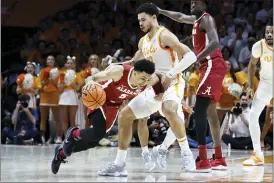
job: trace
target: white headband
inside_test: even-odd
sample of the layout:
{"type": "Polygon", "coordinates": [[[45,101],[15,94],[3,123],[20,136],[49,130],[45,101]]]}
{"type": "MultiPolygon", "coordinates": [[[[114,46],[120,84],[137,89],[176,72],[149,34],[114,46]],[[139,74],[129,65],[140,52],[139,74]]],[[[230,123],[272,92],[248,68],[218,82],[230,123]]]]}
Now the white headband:
{"type": "Polygon", "coordinates": [[[30,64],[34,66],[35,69],[36,63],[34,62],[27,61],[26,65],[24,69],[26,71],[28,65],[30,65],[30,64]]]}
{"type": "Polygon", "coordinates": [[[75,56],[71,57],[68,55],[67,58],[69,60],[74,60],[75,62],[76,58],[75,56]]]}

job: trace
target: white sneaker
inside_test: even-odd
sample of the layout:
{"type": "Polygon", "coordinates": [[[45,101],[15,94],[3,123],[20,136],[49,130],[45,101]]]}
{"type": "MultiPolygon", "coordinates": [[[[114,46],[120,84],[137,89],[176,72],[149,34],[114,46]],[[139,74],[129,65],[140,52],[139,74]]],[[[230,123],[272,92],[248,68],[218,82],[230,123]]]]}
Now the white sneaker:
{"type": "Polygon", "coordinates": [[[193,157],[193,155],[191,151],[189,150],[191,149],[184,149],[186,150],[181,150],[182,164],[182,171],[184,171],[188,172],[192,171],[196,169],[196,163],[193,157]]]}
{"type": "Polygon", "coordinates": [[[156,160],[158,165],[161,169],[166,170],[167,166],[166,158],[167,154],[168,151],[160,148],[160,146],[155,146],[157,147],[153,147],[152,153],[156,160]]]}
{"type": "Polygon", "coordinates": [[[121,166],[115,165],[114,163],[110,163],[112,164],[109,164],[106,168],[99,171],[98,172],[97,174],[100,176],[106,176],[121,177],[127,177],[127,171],[125,169],[125,164],[121,166]]]}
{"type": "Polygon", "coordinates": [[[242,165],[247,166],[255,166],[264,165],[264,156],[262,152],[261,155],[258,155],[254,152],[253,152],[251,157],[243,162],[242,165]]]}
{"type": "Polygon", "coordinates": [[[55,144],[62,144],[62,138],[61,137],[57,137],[56,141],[55,139],[55,144]]]}
{"type": "Polygon", "coordinates": [[[143,160],[145,164],[146,169],[150,171],[154,169],[156,165],[152,158],[151,153],[149,152],[145,152],[147,153],[142,153],[143,160]]]}

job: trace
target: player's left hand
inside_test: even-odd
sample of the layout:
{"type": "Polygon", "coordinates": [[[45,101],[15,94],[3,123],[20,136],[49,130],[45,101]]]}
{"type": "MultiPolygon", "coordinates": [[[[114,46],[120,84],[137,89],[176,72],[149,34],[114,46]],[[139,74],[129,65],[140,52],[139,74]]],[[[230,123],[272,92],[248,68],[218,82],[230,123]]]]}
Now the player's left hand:
{"type": "Polygon", "coordinates": [[[165,90],[167,90],[171,84],[172,80],[173,79],[166,76],[163,76],[162,80],[162,84],[165,90]]]}

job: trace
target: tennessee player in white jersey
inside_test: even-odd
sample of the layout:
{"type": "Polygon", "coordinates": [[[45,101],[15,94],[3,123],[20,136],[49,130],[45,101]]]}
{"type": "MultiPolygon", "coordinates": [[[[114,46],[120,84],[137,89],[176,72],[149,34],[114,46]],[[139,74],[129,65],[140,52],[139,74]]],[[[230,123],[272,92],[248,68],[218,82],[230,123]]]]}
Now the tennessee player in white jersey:
{"type": "Polygon", "coordinates": [[[266,27],[265,34],[265,38],[255,43],[252,48],[252,56],[251,60],[249,64],[248,72],[249,86],[251,92],[253,93],[254,88],[253,78],[255,74],[255,70],[257,62],[260,61],[261,65],[260,76],[260,82],[253,99],[252,106],[250,113],[249,129],[253,144],[254,151],[251,157],[243,162],[243,166],[247,166],[264,165],[264,158],[263,154],[261,150],[260,141],[261,132],[260,131],[259,121],[259,117],[265,106],[269,104],[271,99],[273,98],[273,24],[271,19],[266,27]]]}
{"type": "MultiPolygon", "coordinates": [[[[184,85],[185,85],[184,80],[180,78],[180,73],[186,69],[197,60],[195,54],[185,45],[179,42],[178,38],[172,33],[163,27],[159,26],[157,19],[159,13],[157,7],[151,3],[144,3],[137,10],[138,18],[141,30],[147,34],[139,40],[138,49],[134,57],[130,62],[138,60],[144,57],[149,60],[155,63],[155,71],[162,82],[160,84],[164,89],[164,93],[158,95],[157,87],[147,89],[130,101],[128,105],[120,111],[118,119],[119,127],[118,151],[115,161],[106,168],[98,172],[99,175],[104,176],[127,176],[127,173],[125,169],[125,162],[129,143],[132,137],[132,121],[136,119],[141,119],[159,111],[166,117],[170,124],[170,127],[177,139],[181,149],[182,165],[182,169],[186,171],[191,171],[195,169],[195,161],[189,147],[185,133],[184,118],[181,108],[181,101],[183,97],[184,85]],[[178,61],[180,57],[182,60],[178,61]]],[[[147,147],[142,147],[143,150],[142,155],[147,169],[152,170],[155,166],[155,164],[151,163],[152,159],[147,147]]],[[[166,166],[162,164],[161,158],[166,156],[167,150],[159,148],[153,150],[153,154],[156,156],[158,165],[165,170],[166,166]]],[[[138,132],[139,136],[144,136],[143,135],[138,132]]]]}

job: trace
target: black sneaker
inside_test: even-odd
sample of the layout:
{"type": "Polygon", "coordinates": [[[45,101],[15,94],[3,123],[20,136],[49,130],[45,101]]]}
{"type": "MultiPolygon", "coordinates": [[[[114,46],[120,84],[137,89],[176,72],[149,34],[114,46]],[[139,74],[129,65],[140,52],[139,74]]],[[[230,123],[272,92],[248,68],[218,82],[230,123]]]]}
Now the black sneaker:
{"type": "Polygon", "coordinates": [[[61,163],[65,163],[68,162],[63,159],[62,158],[60,154],[60,152],[62,149],[61,145],[57,145],[55,149],[55,154],[51,164],[51,169],[53,174],[54,174],[58,173],[59,169],[61,163]]]}
{"type": "Polygon", "coordinates": [[[75,145],[76,141],[73,135],[73,131],[80,128],[76,127],[70,127],[67,131],[66,137],[65,137],[63,145],[64,154],[68,157],[72,154],[74,145],[75,145]]]}

